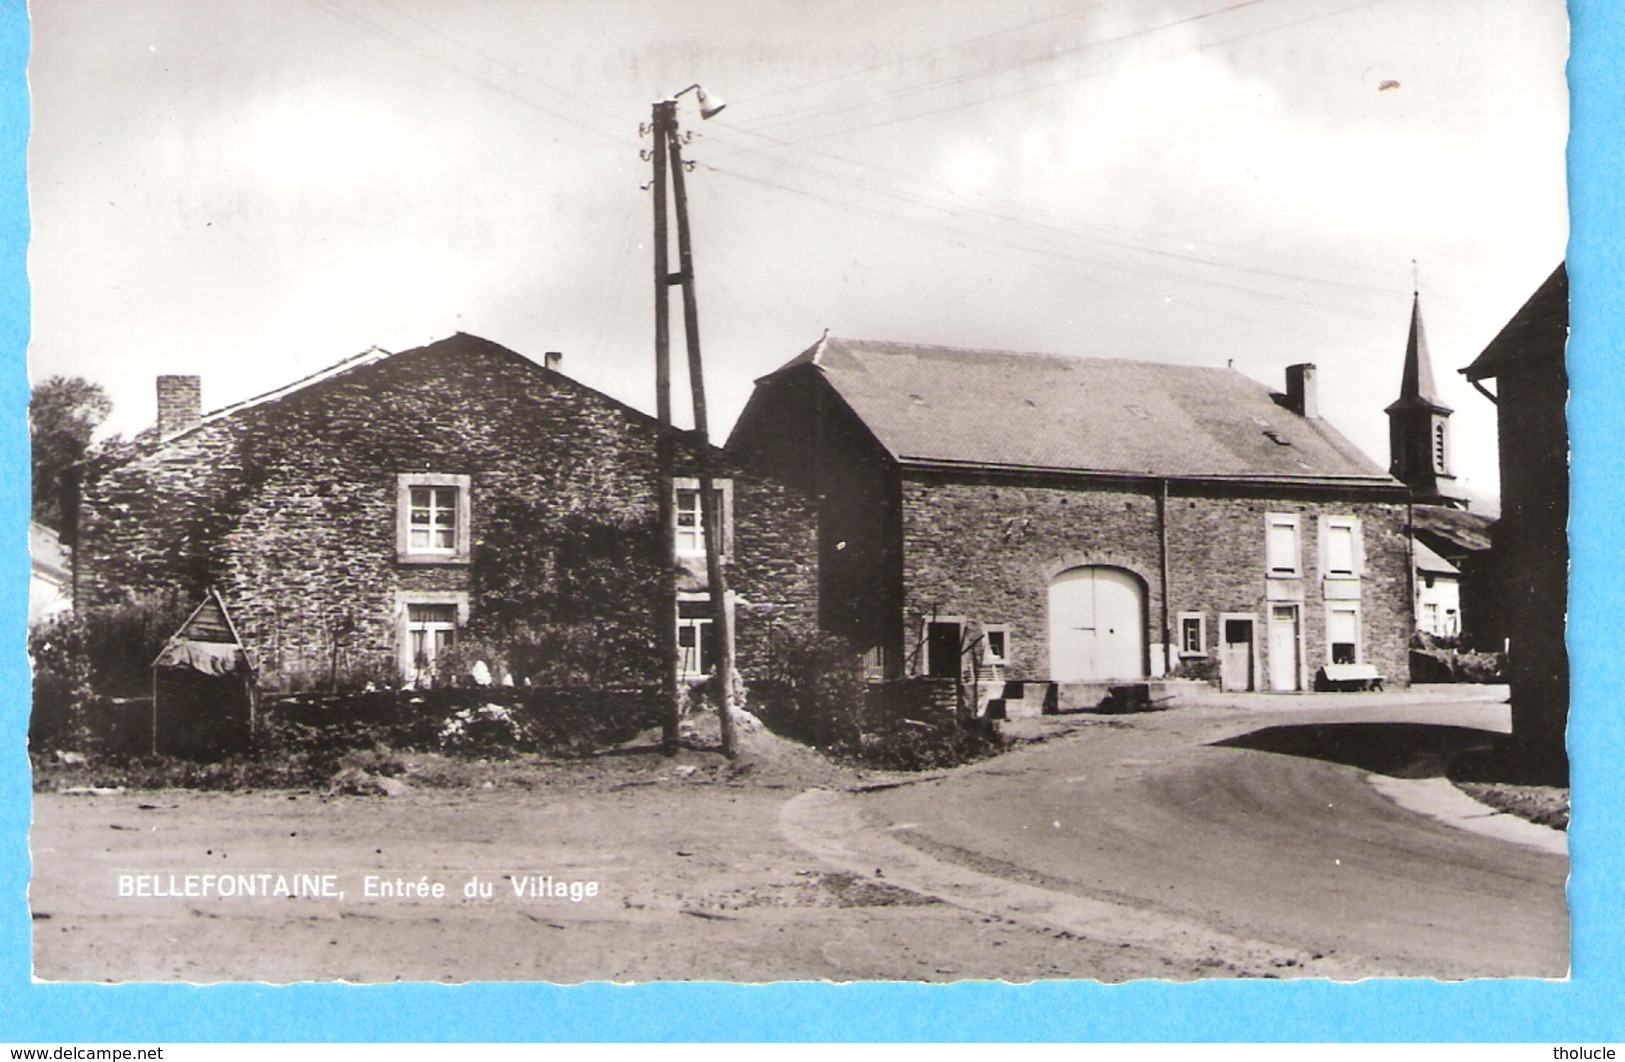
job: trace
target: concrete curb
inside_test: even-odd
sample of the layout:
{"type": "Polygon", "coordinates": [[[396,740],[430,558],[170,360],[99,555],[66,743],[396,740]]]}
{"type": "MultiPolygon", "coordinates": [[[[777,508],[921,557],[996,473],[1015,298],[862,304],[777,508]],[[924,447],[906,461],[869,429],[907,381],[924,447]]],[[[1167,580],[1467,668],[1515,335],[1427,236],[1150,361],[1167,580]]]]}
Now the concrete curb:
{"type": "Polygon", "coordinates": [[[1370,773],[1367,779],[1376,790],[1399,806],[1453,827],[1537,849],[1567,858],[1567,832],[1533,823],[1509,814],[1499,812],[1479,802],[1457,788],[1447,778],[1404,779],[1370,773]]]}

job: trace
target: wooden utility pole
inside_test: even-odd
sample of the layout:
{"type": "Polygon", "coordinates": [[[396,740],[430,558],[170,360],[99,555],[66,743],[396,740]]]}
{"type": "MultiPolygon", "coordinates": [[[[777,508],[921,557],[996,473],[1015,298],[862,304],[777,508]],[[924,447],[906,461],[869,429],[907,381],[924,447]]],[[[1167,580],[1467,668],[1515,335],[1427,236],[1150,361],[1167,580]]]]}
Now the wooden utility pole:
{"type": "Polygon", "coordinates": [[[712,628],[716,651],[714,682],[724,756],[733,757],[737,752],[733,708],[734,640],[722,558],[723,508],[715,486],[702,365],[695,284],[683,162],[674,119],[667,137],[676,216],[679,253],[679,279],[682,286],[685,332],[700,486],[700,506],[706,557],[708,594],[712,610],[712,628]]]}
{"type": "Polygon", "coordinates": [[[672,417],[668,288],[673,280],[669,271],[667,239],[667,143],[674,140],[676,100],[666,100],[653,104],[653,160],[656,401],[659,430],[657,479],[658,515],[660,526],[660,578],[655,607],[656,632],[661,666],[662,720],[662,748],[669,754],[678,749],[681,706],[679,687],[680,653],[678,634],[674,442],[672,417]]]}
{"type": "MultiPolygon", "coordinates": [[[[724,513],[715,482],[709,437],[684,171],[673,98],[653,104],[654,271],[656,291],[656,349],[657,417],[660,428],[659,453],[659,515],[661,523],[663,570],[658,619],[663,663],[662,680],[665,703],[663,743],[668,750],[676,750],[680,718],[675,489],[675,436],[672,423],[668,287],[675,283],[682,286],[685,331],[699,477],[699,504],[703,531],[715,653],[713,677],[724,754],[731,758],[737,751],[733,705],[734,639],[722,558],[724,513]],[[666,182],[669,171],[675,205],[679,251],[679,271],[669,273],[666,182]]],[[[707,109],[707,97],[700,91],[703,118],[722,108],[707,109]]]]}

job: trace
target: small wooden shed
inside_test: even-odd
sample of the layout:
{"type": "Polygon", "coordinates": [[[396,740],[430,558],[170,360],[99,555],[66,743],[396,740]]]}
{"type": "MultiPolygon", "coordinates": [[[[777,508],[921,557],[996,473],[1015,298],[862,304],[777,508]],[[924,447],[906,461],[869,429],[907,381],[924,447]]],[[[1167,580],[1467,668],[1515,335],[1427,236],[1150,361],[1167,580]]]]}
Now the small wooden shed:
{"type": "Polygon", "coordinates": [[[177,631],[171,635],[152,664],[153,701],[152,752],[207,760],[250,747],[257,722],[257,667],[239,637],[223,599],[213,587],[177,631]]]}

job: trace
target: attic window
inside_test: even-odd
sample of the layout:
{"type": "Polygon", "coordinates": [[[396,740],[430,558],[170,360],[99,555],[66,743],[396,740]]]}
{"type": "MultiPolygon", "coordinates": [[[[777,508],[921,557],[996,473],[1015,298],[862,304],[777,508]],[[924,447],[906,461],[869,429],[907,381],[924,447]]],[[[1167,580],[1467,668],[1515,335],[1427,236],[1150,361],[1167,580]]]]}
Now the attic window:
{"type": "Polygon", "coordinates": [[[1151,417],[1150,413],[1143,407],[1139,405],[1130,403],[1125,406],[1128,412],[1141,419],[1149,420],[1151,417]]]}
{"type": "Polygon", "coordinates": [[[1263,435],[1278,446],[1292,446],[1291,442],[1283,437],[1275,430],[1270,428],[1263,429],[1263,435]]]}
{"type": "Polygon", "coordinates": [[[912,393],[909,396],[912,402],[916,404],[923,405],[925,404],[925,399],[920,394],[912,393]]]}

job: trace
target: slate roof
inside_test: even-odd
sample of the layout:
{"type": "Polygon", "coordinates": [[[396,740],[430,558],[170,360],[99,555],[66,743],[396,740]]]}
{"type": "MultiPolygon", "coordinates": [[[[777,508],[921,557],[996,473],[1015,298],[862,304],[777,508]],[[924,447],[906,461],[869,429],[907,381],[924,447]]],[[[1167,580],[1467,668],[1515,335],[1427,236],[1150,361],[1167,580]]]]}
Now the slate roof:
{"type": "Polygon", "coordinates": [[[31,520],[29,524],[29,546],[33,573],[46,576],[64,585],[71,580],[71,551],[61,543],[58,532],[47,526],[31,520]]]}
{"type": "Polygon", "coordinates": [[[1322,420],[1297,416],[1267,387],[1232,369],[854,340],[827,336],[777,371],[813,365],[895,459],[907,463],[933,463],[1193,478],[1365,481],[1398,487],[1397,482],[1322,420]]]}
{"type": "Polygon", "coordinates": [[[1419,293],[1413,293],[1413,309],[1402,376],[1400,398],[1386,408],[1388,413],[1416,408],[1447,414],[1454,411],[1439,400],[1435,383],[1420,308],[1419,293]]]}
{"type": "Polygon", "coordinates": [[[1459,569],[1446,560],[1421,540],[1413,540],[1416,569],[1419,571],[1437,574],[1460,575],[1459,569]]]}
{"type": "Polygon", "coordinates": [[[1477,553],[1491,549],[1491,526],[1494,521],[1485,515],[1446,506],[1418,504],[1412,510],[1412,523],[1417,532],[1436,536],[1441,540],[1451,543],[1458,551],[1477,553]]]}
{"type": "Polygon", "coordinates": [[[1470,380],[1476,381],[1497,376],[1501,370],[1517,361],[1543,356],[1562,359],[1569,331],[1569,307],[1568,282],[1565,263],[1559,265],[1471,364],[1460,371],[1470,380]]]}
{"type": "Polygon", "coordinates": [[[587,386],[556,369],[548,368],[521,354],[492,341],[465,332],[457,332],[450,336],[412,349],[394,352],[375,346],[339,361],[271,391],[204,413],[198,423],[182,431],[160,439],[153,428],[143,430],[134,440],[143,451],[162,448],[202,428],[319,387],[329,382],[387,364],[397,359],[436,357],[464,360],[480,357],[504,358],[551,377],[560,385],[592,394],[602,401],[612,404],[633,419],[654,426],[655,418],[612,397],[587,386]]]}

